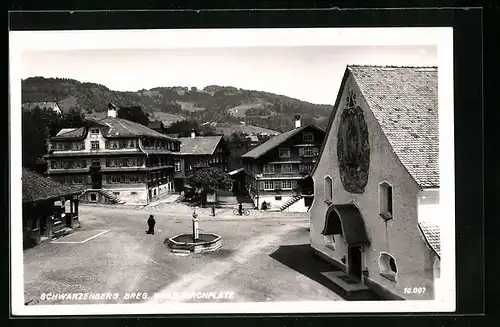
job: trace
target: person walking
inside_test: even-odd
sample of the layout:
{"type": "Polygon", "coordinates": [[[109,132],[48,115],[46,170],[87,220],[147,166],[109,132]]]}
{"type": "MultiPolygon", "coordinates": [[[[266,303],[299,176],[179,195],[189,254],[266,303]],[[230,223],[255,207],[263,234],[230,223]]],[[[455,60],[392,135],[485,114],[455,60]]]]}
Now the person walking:
{"type": "Polygon", "coordinates": [[[243,212],[242,209],[242,203],[239,203],[238,206],[238,213],[241,217],[243,212]]]}
{"type": "Polygon", "coordinates": [[[154,229],[155,223],[156,223],[153,215],[151,214],[148,219],[147,221],[148,227],[148,231],[145,233],[154,235],[154,229]]]}

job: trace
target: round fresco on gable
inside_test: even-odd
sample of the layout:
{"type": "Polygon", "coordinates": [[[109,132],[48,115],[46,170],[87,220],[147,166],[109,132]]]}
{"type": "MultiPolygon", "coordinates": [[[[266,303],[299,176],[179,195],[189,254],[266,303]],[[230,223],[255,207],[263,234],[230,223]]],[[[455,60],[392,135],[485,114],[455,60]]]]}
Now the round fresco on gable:
{"type": "Polygon", "coordinates": [[[344,108],[341,115],[338,131],[337,152],[339,171],[342,184],[345,190],[351,193],[363,193],[368,180],[369,167],[370,163],[370,153],[368,129],[364,117],[362,109],[356,103],[356,96],[353,91],[350,91],[344,108]]]}

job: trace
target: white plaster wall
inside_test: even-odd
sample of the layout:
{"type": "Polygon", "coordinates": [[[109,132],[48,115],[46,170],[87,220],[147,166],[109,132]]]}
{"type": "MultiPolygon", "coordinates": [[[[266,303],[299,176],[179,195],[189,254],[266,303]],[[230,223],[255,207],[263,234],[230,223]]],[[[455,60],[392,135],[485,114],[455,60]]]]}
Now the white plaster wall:
{"type": "Polygon", "coordinates": [[[265,194],[259,196],[259,209],[261,209],[262,203],[263,202],[265,201],[268,205],[268,209],[280,209],[282,205],[292,198],[292,196],[288,195],[281,195],[282,199],[280,200],[276,200],[275,197],[277,195],[265,195],[265,194]]]}
{"type": "Polygon", "coordinates": [[[291,212],[307,212],[308,208],[305,204],[305,200],[306,199],[302,198],[301,199],[290,206],[284,210],[282,211],[291,212]]]}

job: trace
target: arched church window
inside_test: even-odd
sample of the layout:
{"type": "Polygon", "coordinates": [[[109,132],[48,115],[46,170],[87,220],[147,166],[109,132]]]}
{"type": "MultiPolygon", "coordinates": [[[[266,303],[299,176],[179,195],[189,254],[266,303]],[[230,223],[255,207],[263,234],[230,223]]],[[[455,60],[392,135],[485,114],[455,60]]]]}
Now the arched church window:
{"type": "Polygon", "coordinates": [[[325,201],[330,202],[332,201],[332,191],[333,193],[332,184],[332,180],[330,176],[326,176],[325,179],[324,187],[325,201]]]}
{"type": "Polygon", "coordinates": [[[396,282],[396,278],[397,276],[398,270],[395,258],[391,255],[387,253],[383,252],[380,254],[379,261],[380,275],[394,282],[396,282]]]}

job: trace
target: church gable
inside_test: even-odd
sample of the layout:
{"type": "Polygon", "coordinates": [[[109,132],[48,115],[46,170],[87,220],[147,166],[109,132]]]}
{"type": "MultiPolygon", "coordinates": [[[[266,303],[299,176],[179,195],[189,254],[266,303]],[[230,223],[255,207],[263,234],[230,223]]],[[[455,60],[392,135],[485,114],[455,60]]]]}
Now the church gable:
{"type": "Polygon", "coordinates": [[[341,166],[340,176],[346,189],[353,193],[362,193],[367,177],[363,178],[367,167],[365,157],[369,157],[369,145],[366,140],[363,115],[356,102],[363,101],[388,141],[394,153],[412,178],[421,188],[432,188],[439,187],[439,141],[437,97],[437,67],[390,67],[368,66],[348,66],[343,78],[336,103],[328,125],[326,139],[320,152],[320,159],[313,171],[313,176],[323,157],[326,145],[343,150],[334,158],[341,166]],[[343,133],[338,134],[337,128],[333,127],[335,120],[343,120],[337,123],[343,133]],[[327,143],[332,137],[337,140],[335,145],[327,143]]]}

